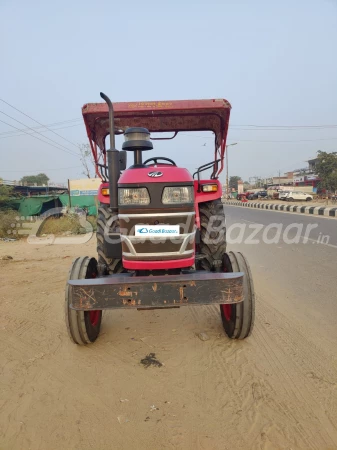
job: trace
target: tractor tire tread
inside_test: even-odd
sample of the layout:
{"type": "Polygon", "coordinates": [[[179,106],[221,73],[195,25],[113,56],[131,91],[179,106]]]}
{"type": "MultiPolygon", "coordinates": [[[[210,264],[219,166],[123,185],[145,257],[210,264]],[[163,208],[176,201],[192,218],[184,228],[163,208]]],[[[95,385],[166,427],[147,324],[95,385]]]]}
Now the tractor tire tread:
{"type": "Polygon", "coordinates": [[[202,257],[199,260],[198,265],[200,265],[199,269],[210,271],[216,270],[216,263],[222,260],[223,256],[226,252],[226,235],[225,220],[224,207],[220,199],[203,203],[199,206],[200,226],[201,231],[200,236],[200,253],[202,257]],[[216,227],[220,227],[220,231],[212,231],[208,230],[209,224],[212,217],[216,217],[214,223],[216,227]]]}

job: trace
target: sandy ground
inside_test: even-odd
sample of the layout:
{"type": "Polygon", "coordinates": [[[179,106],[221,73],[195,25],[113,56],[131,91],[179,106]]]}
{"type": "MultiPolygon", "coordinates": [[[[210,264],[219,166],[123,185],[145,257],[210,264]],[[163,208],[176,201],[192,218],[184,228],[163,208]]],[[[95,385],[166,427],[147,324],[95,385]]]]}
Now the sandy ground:
{"type": "MultiPolygon", "coordinates": [[[[0,297],[1,305],[0,328],[0,449],[48,450],[163,449],[205,450],[242,449],[337,449],[337,350],[336,327],[320,327],[321,313],[310,307],[303,315],[286,283],[278,282],[276,290],[272,277],[257,263],[252,266],[257,293],[257,315],[254,334],[244,342],[231,341],[223,334],[218,307],[186,307],[181,309],[158,311],[115,311],[104,314],[102,334],[94,345],[79,347],[71,343],[67,334],[63,314],[64,290],[68,269],[73,258],[80,255],[95,255],[95,243],[93,239],[85,245],[30,245],[24,242],[0,243],[0,257],[9,253],[14,260],[0,261],[0,297]],[[145,368],[139,361],[152,351],[164,366],[145,368]],[[206,332],[210,339],[204,342],[195,335],[200,332],[206,332]]],[[[310,297],[310,292],[304,292],[303,297],[310,297]]],[[[335,304],[336,294],[329,302],[335,304]]],[[[296,300],[302,298],[299,290],[296,300]]]]}

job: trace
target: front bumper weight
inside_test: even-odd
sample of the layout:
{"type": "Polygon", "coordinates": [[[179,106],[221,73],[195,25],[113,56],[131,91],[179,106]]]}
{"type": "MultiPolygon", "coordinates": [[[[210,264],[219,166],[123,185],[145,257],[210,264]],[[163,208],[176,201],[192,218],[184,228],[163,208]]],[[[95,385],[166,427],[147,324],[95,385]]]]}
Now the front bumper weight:
{"type": "Polygon", "coordinates": [[[243,272],[229,273],[219,273],[199,271],[194,273],[162,276],[132,276],[132,274],[117,274],[94,279],[68,280],[71,301],[70,308],[83,311],[122,308],[162,308],[175,306],[237,303],[243,301],[243,272]]]}

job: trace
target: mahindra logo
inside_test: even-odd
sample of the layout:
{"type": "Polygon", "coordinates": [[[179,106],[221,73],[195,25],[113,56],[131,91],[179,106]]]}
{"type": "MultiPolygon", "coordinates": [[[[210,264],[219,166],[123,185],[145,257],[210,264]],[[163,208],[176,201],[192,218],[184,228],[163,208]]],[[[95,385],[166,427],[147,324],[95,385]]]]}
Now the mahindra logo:
{"type": "Polygon", "coordinates": [[[150,177],[156,178],[159,177],[163,176],[163,173],[159,171],[151,171],[153,172],[149,172],[148,175],[150,177]]]}

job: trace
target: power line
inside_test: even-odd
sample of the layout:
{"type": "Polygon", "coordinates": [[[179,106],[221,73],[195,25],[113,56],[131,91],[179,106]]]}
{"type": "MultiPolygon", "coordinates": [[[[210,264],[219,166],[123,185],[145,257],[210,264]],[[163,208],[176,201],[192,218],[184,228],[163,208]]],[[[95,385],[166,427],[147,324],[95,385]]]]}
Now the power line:
{"type": "Polygon", "coordinates": [[[70,166],[72,167],[60,168],[45,169],[29,170],[0,170],[0,173],[5,172],[19,172],[23,173],[30,172],[30,173],[35,172],[40,172],[53,171],[66,170],[76,168],[80,168],[83,166],[70,166]]]}
{"type": "Polygon", "coordinates": [[[247,127],[266,128],[292,128],[290,129],[297,128],[336,128],[337,126],[337,125],[231,125],[231,127],[247,127]]]}
{"type": "MultiPolygon", "coordinates": [[[[22,135],[26,134],[25,132],[21,133],[16,132],[12,132],[10,132],[15,134],[13,134],[4,136],[3,137],[1,132],[0,134],[0,140],[3,139],[24,136],[22,135]]],[[[65,129],[82,125],[83,124],[76,124],[72,125],[56,128],[57,130],[60,129],[65,129]]],[[[37,133],[36,131],[32,133],[28,133],[31,134],[31,135],[37,133]]],[[[43,132],[46,133],[47,131],[43,132]]]]}
{"type": "MultiPolygon", "coordinates": [[[[30,133],[25,132],[27,133],[26,134],[32,137],[41,141],[46,144],[48,144],[58,149],[59,150],[63,151],[72,155],[78,157],[79,155],[75,153],[70,153],[70,152],[63,149],[59,147],[58,147],[47,141],[45,141],[30,133]]],[[[20,131],[21,131],[20,129],[4,121],[0,120],[0,122],[1,122],[7,125],[20,131]]]]}
{"type": "MultiPolygon", "coordinates": [[[[229,129],[231,129],[234,131],[256,131],[261,132],[278,131],[282,132],[289,131],[317,131],[325,130],[327,128],[322,128],[316,127],[301,129],[303,128],[261,128],[243,128],[230,126],[229,129]]],[[[336,127],[329,127],[328,129],[334,130],[337,129],[337,125],[336,127]]]]}
{"type": "MultiPolygon", "coordinates": [[[[38,131],[34,131],[32,128],[28,127],[29,128],[33,131],[33,133],[29,133],[27,132],[25,133],[33,137],[37,137],[33,135],[36,133],[47,139],[52,142],[56,144],[60,147],[62,147],[67,150],[67,152],[74,155],[79,156],[79,155],[66,147],[62,144],[58,143],[58,142],[51,139],[43,135],[39,132],[38,131]]],[[[21,124],[22,125],[26,126],[25,124],[18,120],[7,114],[2,111],[0,111],[2,114],[21,124]]],[[[14,128],[16,128],[15,126],[14,128]]]]}
{"type": "MultiPolygon", "coordinates": [[[[302,142],[309,142],[322,141],[337,140],[337,136],[333,138],[312,139],[288,140],[247,140],[245,139],[235,138],[235,141],[242,142],[261,142],[272,143],[276,143],[280,142],[281,143],[302,142]]],[[[189,135],[192,137],[206,139],[213,139],[214,141],[214,137],[209,136],[193,135],[189,135]]],[[[186,133],[179,133],[181,134],[185,134],[186,136],[186,133]]],[[[232,130],[235,131],[237,130],[232,130]]]]}
{"type": "MultiPolygon", "coordinates": [[[[50,126],[62,125],[80,121],[81,119],[79,118],[77,119],[72,119],[64,121],[59,122],[55,122],[47,125],[45,126],[52,127],[50,126]]],[[[6,131],[0,133],[0,136],[6,135],[10,135],[17,134],[17,132],[15,131],[6,131]]],[[[30,127],[31,129],[38,130],[45,128],[43,125],[43,127],[39,126],[33,126],[35,127],[30,127]]],[[[80,124],[75,124],[77,125],[73,125],[73,126],[77,126],[80,124]]],[[[30,128],[26,128],[24,130],[28,129],[30,128]]]]}
{"type": "Polygon", "coordinates": [[[235,139],[236,141],[241,142],[246,142],[273,143],[284,143],[303,142],[307,142],[326,141],[337,140],[337,138],[324,138],[320,139],[314,139],[286,140],[253,140],[239,139],[235,139]]]}
{"type": "Polygon", "coordinates": [[[1,101],[14,109],[32,120],[40,125],[44,127],[56,135],[60,137],[66,141],[70,143],[76,147],[79,148],[78,145],[69,140],[65,138],[61,135],[50,129],[33,118],[22,111],[15,107],[9,103],[0,98],[1,101]]]}

